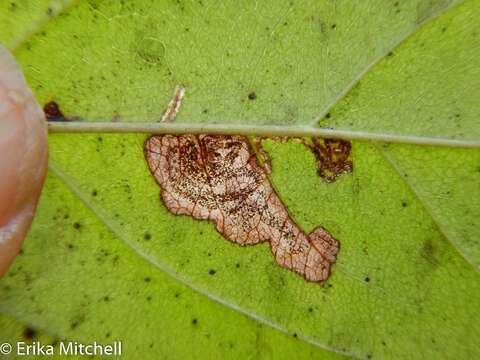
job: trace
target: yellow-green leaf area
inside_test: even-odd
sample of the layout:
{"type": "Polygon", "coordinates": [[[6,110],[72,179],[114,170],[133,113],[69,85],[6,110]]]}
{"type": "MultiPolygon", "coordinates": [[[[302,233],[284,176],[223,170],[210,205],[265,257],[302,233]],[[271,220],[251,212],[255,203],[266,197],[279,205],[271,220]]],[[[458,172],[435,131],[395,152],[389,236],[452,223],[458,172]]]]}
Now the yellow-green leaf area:
{"type": "MultiPolygon", "coordinates": [[[[39,215],[24,249],[14,267],[0,284],[0,312],[25,322],[38,331],[47,332],[56,342],[72,340],[87,344],[95,341],[106,344],[115,341],[122,341],[124,350],[123,357],[134,358],[140,354],[150,357],[164,358],[172,355],[176,358],[192,358],[192,349],[201,349],[215,358],[293,358],[343,359],[334,352],[322,350],[298,339],[298,335],[283,333],[256,321],[195,291],[161,271],[156,264],[124,242],[101,221],[95,213],[79,200],[78,195],[70,190],[54,175],[50,173],[40,205],[39,215]]],[[[0,329],[2,339],[17,341],[18,325],[2,319],[6,326],[0,329]]],[[[40,336],[37,340],[51,344],[40,336]]]]}
{"type": "Polygon", "coordinates": [[[454,345],[468,340],[467,332],[476,331],[477,308],[471,305],[479,301],[478,274],[443,235],[414,193],[373,144],[353,143],[355,171],[335,183],[327,185],[317,174],[313,155],[301,144],[293,140],[287,143],[267,142],[266,147],[272,159],[272,182],[296,222],[307,232],[321,224],[341,241],[341,250],[331,278],[325,285],[307,283],[298,276],[275,265],[267,245],[244,248],[228,242],[210,224],[170,214],[159,199],[159,189],[144,163],[142,148],[145,136],[93,135],[83,136],[60,135],[51,137],[51,168],[129,247],[173,278],[245,314],[308,339],[316,344],[364,357],[371,353],[379,356],[414,357],[417,351],[433,356],[453,350],[457,355],[463,349],[466,358],[475,347],[473,338],[471,345],[461,348],[454,345]],[[413,341],[417,345],[414,353],[410,347],[413,341]]]}
{"type": "Polygon", "coordinates": [[[476,26],[480,13],[480,1],[471,0],[457,6],[425,26],[422,30],[408,39],[397,48],[388,53],[377,67],[358,82],[345,98],[340,101],[318,125],[324,127],[361,130],[377,133],[399,134],[459,139],[478,140],[480,136],[480,128],[478,124],[478,116],[480,112],[480,68],[477,60],[480,55],[480,34],[476,26]]]}
{"type": "MultiPolygon", "coordinates": [[[[270,181],[295,222],[307,233],[321,224],[342,244],[330,278],[323,284],[310,283],[276,264],[267,244],[243,248],[226,240],[210,223],[171,214],[159,199],[161,190],[150,173],[142,150],[148,134],[98,134],[54,134],[49,136],[50,170],[33,228],[14,267],[0,283],[0,340],[17,341],[25,327],[33,328],[41,341],[124,342],[125,358],[196,358],[200,352],[213,358],[322,359],[412,359],[435,358],[470,359],[479,357],[480,324],[479,241],[480,158],[478,149],[474,149],[352,141],[353,171],[328,184],[318,175],[314,156],[298,139],[262,141],[272,163],[270,181]]],[[[285,129],[322,127],[362,133],[413,137],[479,141],[478,72],[478,36],[475,25],[480,1],[300,1],[227,2],[181,1],[141,1],[15,2],[18,16],[11,15],[11,3],[0,3],[0,31],[0,40],[12,48],[41,104],[54,99],[67,116],[79,117],[81,122],[153,122],[160,118],[176,84],[183,84],[187,92],[175,122],[181,125],[196,124],[236,126],[282,125],[285,129]]]]}
{"type": "Polygon", "coordinates": [[[455,2],[447,0],[398,2],[378,0],[358,3],[330,1],[272,1],[258,2],[164,1],[153,2],[83,1],[48,24],[40,35],[32,38],[17,52],[20,60],[27,69],[27,76],[41,102],[56,99],[68,113],[92,120],[124,119],[142,121],[158,119],[176,83],[185,85],[188,98],[177,121],[190,123],[293,124],[308,124],[337,99],[350,84],[399,42],[419,28],[422,23],[443,12],[455,2]],[[253,92],[257,95],[254,102],[247,96],[253,92]]]}

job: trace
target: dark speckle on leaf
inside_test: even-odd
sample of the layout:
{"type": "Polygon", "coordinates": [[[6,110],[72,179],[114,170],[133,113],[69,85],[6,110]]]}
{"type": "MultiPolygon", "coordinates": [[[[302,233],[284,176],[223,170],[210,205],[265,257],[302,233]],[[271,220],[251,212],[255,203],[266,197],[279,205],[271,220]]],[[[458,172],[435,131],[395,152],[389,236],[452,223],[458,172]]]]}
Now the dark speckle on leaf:
{"type": "Polygon", "coordinates": [[[251,100],[255,100],[257,97],[256,93],[253,91],[248,94],[248,99],[251,100]]]}
{"type": "Polygon", "coordinates": [[[31,340],[35,338],[36,334],[36,330],[30,327],[25,327],[22,334],[23,338],[27,340],[31,340]]]}
{"type": "Polygon", "coordinates": [[[76,222],[73,224],[74,229],[78,230],[79,228],[80,230],[81,224],[77,222],[76,222]]]}
{"type": "Polygon", "coordinates": [[[213,275],[217,272],[213,269],[211,269],[209,272],[210,275],[213,275]]]}
{"type": "Polygon", "coordinates": [[[43,108],[47,121],[67,121],[70,120],[66,118],[60,109],[59,104],[54,101],[50,101],[45,104],[43,108]]]}
{"type": "Polygon", "coordinates": [[[429,239],[424,242],[422,252],[423,257],[429,259],[433,258],[435,254],[435,250],[434,243],[429,239]]]}

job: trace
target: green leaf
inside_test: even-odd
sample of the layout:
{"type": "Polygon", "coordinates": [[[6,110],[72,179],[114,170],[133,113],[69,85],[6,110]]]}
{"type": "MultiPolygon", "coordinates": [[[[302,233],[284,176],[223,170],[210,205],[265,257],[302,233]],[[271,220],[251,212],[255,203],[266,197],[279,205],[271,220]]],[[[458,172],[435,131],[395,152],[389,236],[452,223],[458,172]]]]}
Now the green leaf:
{"type": "Polygon", "coordinates": [[[191,122],[261,124],[307,124],[312,121],[370,67],[427,20],[444,11],[455,2],[444,0],[424,0],[399,3],[377,0],[359,4],[329,1],[280,2],[272,0],[259,3],[171,1],[154,2],[142,1],[133,4],[117,2],[83,1],[71,11],[63,13],[17,51],[18,59],[29,69],[27,75],[41,102],[55,98],[67,113],[78,115],[90,120],[110,120],[114,117],[132,120],[157,120],[175,85],[181,83],[185,85],[188,97],[176,122],[191,122]],[[254,102],[248,96],[253,90],[257,96],[254,102]]]}
{"type": "MultiPolygon", "coordinates": [[[[266,244],[243,248],[227,241],[209,223],[171,214],[159,200],[160,189],[150,174],[142,153],[146,134],[56,134],[50,136],[50,171],[35,223],[15,266],[0,283],[0,312],[58,339],[72,339],[83,342],[123,340],[126,356],[191,358],[204,353],[213,358],[445,358],[468,359],[480,356],[477,338],[480,333],[480,246],[479,239],[480,151],[471,149],[353,141],[352,150],[354,171],[327,185],[317,174],[314,156],[298,141],[265,141],[272,163],[271,181],[296,223],[307,232],[322,224],[342,243],[331,277],[324,285],[305,282],[301,277],[276,265],[266,244]]],[[[480,54],[475,23],[480,9],[478,0],[463,1],[277,2],[247,3],[177,2],[131,3],[86,1],[64,10],[33,34],[18,18],[16,35],[0,29],[0,39],[10,45],[23,38],[15,52],[40,102],[56,100],[67,115],[83,117],[83,123],[115,120],[120,128],[127,121],[154,121],[160,117],[176,83],[185,85],[186,96],[176,122],[187,130],[192,123],[234,127],[247,124],[253,132],[261,125],[281,125],[286,132],[300,125],[307,133],[317,126],[368,134],[390,135],[400,142],[406,136],[423,139],[469,140],[474,145],[480,141],[478,122],[480,88],[475,60],[480,54]]],[[[16,335],[0,327],[1,338],[14,339],[16,335]]],[[[0,10],[0,19],[8,18],[7,8],[0,10]]]]}
{"type": "MultiPolygon", "coordinates": [[[[343,358],[333,353],[324,351],[244,315],[228,305],[220,304],[186,286],[178,278],[165,273],[143,253],[127,244],[115,233],[110,230],[95,211],[86,207],[75,193],[70,191],[57,176],[50,173],[36,221],[26,245],[14,268],[1,283],[1,312],[28,322],[37,329],[47,332],[60,341],[79,341],[85,343],[123,341],[124,356],[131,359],[141,354],[154,358],[164,358],[172,355],[177,358],[192,357],[192,348],[207,353],[216,359],[227,355],[233,358],[265,357],[270,358],[292,358],[297,355],[304,358],[335,359],[343,358]]],[[[17,340],[17,333],[8,331],[1,327],[2,339],[17,340]]]]}
{"type": "Polygon", "coordinates": [[[17,320],[6,316],[1,315],[0,318],[0,322],[2,330],[2,341],[5,341],[7,339],[15,341],[28,341],[34,339],[34,338],[41,339],[42,342],[51,343],[55,340],[47,335],[39,333],[35,331],[27,325],[23,324],[17,320]]]}
{"type": "Polygon", "coordinates": [[[37,0],[33,1],[2,1],[0,4],[0,19],[2,27],[0,36],[4,45],[14,49],[20,46],[25,40],[29,38],[57,15],[75,3],[75,0],[37,0]]]}
{"type": "Polygon", "coordinates": [[[320,125],[336,128],[362,130],[379,133],[400,134],[408,134],[459,139],[478,139],[480,135],[477,116],[480,111],[478,97],[480,86],[480,70],[475,61],[479,51],[478,47],[479,35],[474,25],[480,14],[479,1],[468,1],[444,14],[441,18],[426,25],[421,31],[387,54],[386,58],[371,72],[355,85],[348,95],[337,104],[328,117],[320,121],[320,125]]]}

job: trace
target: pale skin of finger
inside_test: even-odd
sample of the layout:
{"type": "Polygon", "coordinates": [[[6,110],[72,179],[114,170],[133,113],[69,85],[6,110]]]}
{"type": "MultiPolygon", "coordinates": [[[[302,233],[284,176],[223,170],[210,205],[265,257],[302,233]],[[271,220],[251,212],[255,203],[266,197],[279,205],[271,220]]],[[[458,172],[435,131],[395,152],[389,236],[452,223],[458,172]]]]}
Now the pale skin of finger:
{"type": "Polygon", "coordinates": [[[45,118],[43,112],[26,83],[20,68],[8,51],[0,45],[0,277],[4,275],[20,250],[23,241],[31,225],[46,174],[48,153],[47,146],[47,131],[45,118]]]}

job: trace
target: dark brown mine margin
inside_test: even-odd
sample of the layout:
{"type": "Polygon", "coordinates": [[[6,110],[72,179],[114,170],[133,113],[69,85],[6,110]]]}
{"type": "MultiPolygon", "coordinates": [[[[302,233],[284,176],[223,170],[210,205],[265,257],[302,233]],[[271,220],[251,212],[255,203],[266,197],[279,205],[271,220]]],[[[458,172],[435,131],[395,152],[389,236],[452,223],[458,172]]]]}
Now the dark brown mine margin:
{"type": "Polygon", "coordinates": [[[312,138],[312,144],[305,145],[312,151],[317,161],[317,173],[321,178],[330,183],[336,181],[338,177],[344,174],[352,172],[353,166],[350,156],[351,152],[351,142],[339,139],[323,139],[323,144],[321,143],[322,139],[312,138]]]}
{"type": "Polygon", "coordinates": [[[60,109],[59,105],[54,101],[50,101],[45,104],[43,108],[47,121],[67,121],[70,120],[66,118],[60,109]]]}

